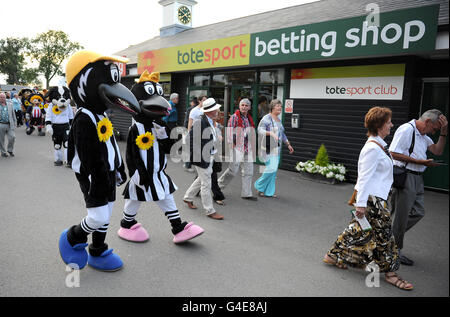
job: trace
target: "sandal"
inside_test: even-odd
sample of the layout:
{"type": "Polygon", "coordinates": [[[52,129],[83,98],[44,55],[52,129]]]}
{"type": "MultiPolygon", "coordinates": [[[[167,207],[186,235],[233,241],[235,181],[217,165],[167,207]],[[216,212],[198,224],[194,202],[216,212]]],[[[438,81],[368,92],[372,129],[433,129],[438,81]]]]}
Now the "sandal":
{"type": "Polygon", "coordinates": [[[266,196],[263,192],[259,192],[259,191],[257,192],[258,196],[262,197],[275,198],[279,198],[279,196],[275,194],[271,196],[266,196]]]}
{"type": "Polygon", "coordinates": [[[341,269],[348,269],[347,265],[345,263],[336,261],[326,254],[324,258],[323,257],[323,262],[330,265],[333,265],[341,269]]]}
{"type": "Polygon", "coordinates": [[[386,280],[388,283],[393,285],[400,289],[405,290],[411,290],[414,288],[412,284],[401,278],[395,273],[391,275],[385,275],[386,279],[386,280]],[[395,280],[392,280],[392,278],[395,278],[395,280]]]}

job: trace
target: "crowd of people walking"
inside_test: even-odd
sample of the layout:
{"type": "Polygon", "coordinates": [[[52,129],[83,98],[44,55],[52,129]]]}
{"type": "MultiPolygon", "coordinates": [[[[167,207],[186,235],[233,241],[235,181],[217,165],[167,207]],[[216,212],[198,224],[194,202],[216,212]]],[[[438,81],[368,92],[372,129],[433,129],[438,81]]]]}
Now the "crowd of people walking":
{"type": "MultiPolygon", "coordinates": [[[[427,168],[438,165],[433,159],[427,159],[427,150],[436,155],[442,155],[446,142],[448,121],[444,114],[435,109],[427,111],[418,119],[414,119],[402,125],[396,130],[390,147],[384,139],[391,134],[393,112],[387,107],[372,107],[365,116],[364,122],[368,138],[360,153],[358,161],[358,176],[354,193],[349,202],[355,209],[355,216],[334,242],[323,258],[324,262],[342,269],[351,267],[366,268],[373,263],[384,274],[387,282],[403,290],[411,290],[415,287],[396,273],[402,265],[413,265],[414,261],[403,255],[405,234],[425,216],[423,171],[427,168]],[[394,169],[402,169],[404,174],[401,185],[394,183],[394,169]],[[435,144],[429,136],[440,130],[439,141],[435,144]],[[361,223],[365,217],[371,229],[363,228],[361,223]]],[[[280,116],[282,112],[281,100],[271,100],[267,108],[268,113],[260,117],[260,107],[258,107],[258,125],[252,117],[252,102],[247,98],[240,99],[239,107],[229,118],[225,129],[218,121],[221,105],[212,97],[200,96],[192,100],[185,116],[184,123],[187,133],[183,137],[183,144],[189,143],[189,157],[184,163],[184,169],[197,175],[184,194],[183,201],[189,209],[199,209],[194,202],[199,195],[205,215],[214,220],[224,220],[224,215],[216,210],[214,204],[225,206],[225,197],[223,191],[241,171],[241,199],[257,201],[258,197],[277,198],[276,187],[277,172],[283,143],[291,154],[295,151],[286,135],[280,116]],[[222,174],[222,159],[220,150],[223,142],[229,149],[229,164],[222,174]],[[253,183],[256,155],[265,165],[262,175],[253,183]]],[[[0,148],[2,157],[14,157],[15,127],[30,123],[30,116],[24,117],[24,101],[27,97],[18,93],[2,93],[0,95],[0,148]]],[[[179,94],[172,93],[169,102],[171,107],[167,116],[163,118],[169,129],[175,128],[178,121],[179,94]]],[[[129,202],[124,217],[125,221],[136,213],[138,206],[131,208],[129,202]]],[[[69,123],[73,118],[72,112],[63,123],[65,131],[70,128],[69,123]]]]}
{"type": "MultiPolygon", "coordinates": [[[[391,109],[384,107],[372,107],[365,116],[364,125],[367,129],[368,139],[360,153],[358,163],[358,178],[350,204],[355,207],[355,217],[338,237],[324,257],[323,262],[345,269],[349,267],[366,268],[374,264],[385,276],[386,282],[404,290],[411,290],[415,287],[396,273],[402,265],[413,265],[413,261],[401,253],[405,233],[424,216],[424,192],[423,173],[427,166],[437,166],[433,159],[427,159],[427,150],[436,155],[442,155],[444,149],[448,123],[446,117],[437,109],[427,111],[418,119],[401,125],[396,131],[390,148],[384,139],[390,135],[393,126],[391,109]],[[405,169],[406,177],[403,186],[393,186],[394,178],[394,166],[405,169]],[[440,130],[439,141],[435,144],[427,134],[431,135],[440,130]],[[370,230],[363,228],[359,223],[365,217],[370,226],[370,230]]],[[[232,149],[229,153],[232,158],[227,168],[218,179],[214,169],[214,156],[219,145],[217,141],[221,136],[214,123],[217,118],[220,107],[213,98],[202,96],[199,105],[194,99],[187,111],[185,123],[189,129],[190,157],[188,164],[194,164],[198,176],[184,196],[184,201],[191,209],[197,209],[193,201],[196,194],[200,188],[202,204],[207,216],[221,221],[224,217],[213,208],[211,190],[216,196],[215,187],[219,190],[225,188],[241,170],[242,179],[241,198],[254,201],[259,197],[279,198],[276,192],[276,177],[282,144],[286,145],[290,154],[295,152],[286,135],[281,121],[279,117],[282,111],[282,102],[276,99],[269,102],[268,113],[261,117],[256,128],[251,113],[252,102],[246,98],[240,100],[238,109],[229,118],[224,143],[232,149]],[[252,184],[256,153],[266,166],[261,176],[252,184]],[[195,153],[202,153],[209,142],[214,144],[207,159],[194,160],[195,153]],[[251,136],[256,133],[260,136],[261,143],[258,152],[255,142],[256,138],[251,136]],[[205,139],[194,136],[205,135],[205,129],[211,129],[210,137],[205,139]],[[199,128],[199,135],[192,132],[199,128]],[[253,195],[253,186],[256,191],[257,196],[253,195]]]]}

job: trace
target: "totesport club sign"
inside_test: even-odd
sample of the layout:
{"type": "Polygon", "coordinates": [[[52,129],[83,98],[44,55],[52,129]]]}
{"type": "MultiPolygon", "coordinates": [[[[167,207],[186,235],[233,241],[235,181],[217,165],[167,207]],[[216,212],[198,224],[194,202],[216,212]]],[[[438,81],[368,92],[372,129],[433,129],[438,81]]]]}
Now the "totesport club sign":
{"type": "Polygon", "coordinates": [[[325,59],[377,55],[384,55],[434,50],[437,32],[437,25],[439,10],[439,5],[432,5],[423,7],[380,13],[376,20],[380,23],[374,23],[365,15],[358,17],[318,23],[244,35],[144,52],[138,54],[138,74],[147,69],[149,71],[170,72],[255,65],[282,64],[325,59]]]}
{"type": "Polygon", "coordinates": [[[384,64],[378,65],[351,66],[295,69],[291,70],[290,92],[290,98],[305,99],[349,99],[382,100],[402,100],[405,69],[405,64],[384,64]]]}

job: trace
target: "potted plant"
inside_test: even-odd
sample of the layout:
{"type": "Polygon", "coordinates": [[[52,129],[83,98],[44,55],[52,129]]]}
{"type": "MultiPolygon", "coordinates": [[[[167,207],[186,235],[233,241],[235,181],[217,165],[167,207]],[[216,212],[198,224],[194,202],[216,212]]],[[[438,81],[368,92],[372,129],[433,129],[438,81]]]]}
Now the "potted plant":
{"type": "Polygon", "coordinates": [[[315,160],[309,160],[305,162],[298,162],[296,166],[296,170],[299,171],[301,176],[307,179],[325,183],[334,184],[337,182],[341,182],[345,180],[346,168],[341,164],[334,164],[330,162],[327,151],[323,143],[319,149],[317,154],[315,160]]]}

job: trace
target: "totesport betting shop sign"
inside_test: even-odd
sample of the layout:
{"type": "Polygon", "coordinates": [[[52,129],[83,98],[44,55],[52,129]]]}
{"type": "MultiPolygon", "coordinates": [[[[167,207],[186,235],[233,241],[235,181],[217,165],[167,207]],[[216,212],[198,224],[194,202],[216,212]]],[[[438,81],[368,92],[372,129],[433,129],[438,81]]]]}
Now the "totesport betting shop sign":
{"type": "Polygon", "coordinates": [[[138,73],[141,74],[144,70],[153,71],[158,71],[162,73],[181,71],[242,66],[259,66],[271,64],[281,64],[322,59],[406,53],[434,50],[437,32],[437,25],[439,9],[438,5],[380,13],[379,18],[379,25],[371,23],[366,15],[350,18],[243,35],[144,52],[138,54],[138,73]]]}

